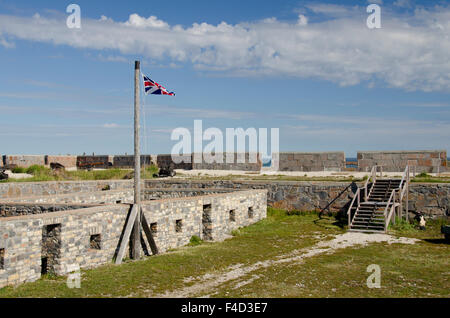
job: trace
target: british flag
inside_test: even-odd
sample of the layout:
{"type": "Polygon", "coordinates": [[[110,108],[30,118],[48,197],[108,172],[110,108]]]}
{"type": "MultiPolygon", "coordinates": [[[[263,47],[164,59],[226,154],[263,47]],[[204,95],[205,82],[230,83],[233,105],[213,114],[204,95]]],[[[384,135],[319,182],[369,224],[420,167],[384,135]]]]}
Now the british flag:
{"type": "Polygon", "coordinates": [[[175,92],[168,92],[167,89],[162,86],[148,77],[144,75],[143,76],[145,94],[166,95],[175,96],[175,92]]]}

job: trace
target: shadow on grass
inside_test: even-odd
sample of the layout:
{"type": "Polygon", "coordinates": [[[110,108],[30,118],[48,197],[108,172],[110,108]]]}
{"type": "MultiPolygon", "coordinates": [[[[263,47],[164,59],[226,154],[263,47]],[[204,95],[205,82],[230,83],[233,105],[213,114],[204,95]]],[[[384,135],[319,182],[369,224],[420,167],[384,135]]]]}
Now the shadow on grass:
{"type": "Polygon", "coordinates": [[[446,245],[450,244],[450,241],[445,239],[446,238],[443,238],[439,239],[425,239],[423,240],[429,243],[436,244],[448,244],[446,245]]]}

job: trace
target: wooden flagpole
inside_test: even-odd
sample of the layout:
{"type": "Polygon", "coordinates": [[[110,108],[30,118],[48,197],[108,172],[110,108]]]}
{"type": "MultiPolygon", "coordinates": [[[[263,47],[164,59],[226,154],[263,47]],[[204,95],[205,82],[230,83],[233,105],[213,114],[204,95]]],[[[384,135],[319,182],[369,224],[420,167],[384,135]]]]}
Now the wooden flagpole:
{"type": "Polygon", "coordinates": [[[140,93],[140,62],[135,60],[135,84],[134,107],[134,190],[134,203],[130,212],[124,228],[122,239],[119,243],[119,247],[115,262],[117,264],[121,264],[129,241],[131,249],[131,259],[137,259],[141,258],[141,230],[143,229],[148,241],[153,254],[158,254],[159,252],[154,239],[149,225],[142,211],[141,202],[141,183],[140,172],[141,168],[140,161],[140,141],[139,137],[140,123],[140,103],[139,99],[140,93]]]}
{"type": "Polygon", "coordinates": [[[131,240],[131,255],[132,259],[139,259],[141,255],[141,209],[140,204],[141,200],[140,177],[140,171],[141,167],[140,162],[140,141],[139,137],[140,123],[140,102],[139,98],[140,90],[140,61],[135,61],[135,81],[134,104],[134,205],[137,210],[137,215],[134,224],[131,240]]]}

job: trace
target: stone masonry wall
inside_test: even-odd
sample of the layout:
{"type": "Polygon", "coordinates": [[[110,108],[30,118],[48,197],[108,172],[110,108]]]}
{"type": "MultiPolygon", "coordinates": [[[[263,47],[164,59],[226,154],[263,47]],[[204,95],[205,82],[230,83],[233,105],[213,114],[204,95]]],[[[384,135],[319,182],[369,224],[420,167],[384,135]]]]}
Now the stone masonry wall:
{"type": "MultiPolygon", "coordinates": [[[[134,156],[130,155],[117,155],[113,157],[113,167],[116,168],[125,168],[134,169],[134,156]]],[[[151,155],[141,155],[141,159],[140,160],[141,166],[149,166],[156,163],[153,159],[151,155]]]]}
{"type": "Polygon", "coordinates": [[[223,240],[231,234],[231,231],[239,227],[246,226],[265,218],[267,210],[266,199],[266,191],[239,191],[231,193],[216,194],[194,197],[181,198],[158,200],[143,203],[143,210],[150,225],[156,223],[157,230],[155,236],[155,240],[158,247],[163,252],[171,248],[188,244],[191,237],[195,235],[203,239],[209,240],[204,235],[203,210],[206,205],[211,205],[210,220],[212,224],[205,224],[211,231],[211,240],[218,241],[223,240]],[[252,218],[248,218],[248,209],[253,208],[254,213],[252,218]],[[230,220],[230,211],[234,210],[235,216],[234,221],[230,220]],[[181,221],[181,228],[177,233],[177,221],[181,221]]]}
{"type": "MultiPolygon", "coordinates": [[[[225,180],[209,181],[174,179],[156,179],[152,180],[145,180],[145,189],[143,188],[143,194],[148,199],[167,197],[181,196],[180,191],[173,194],[156,191],[151,197],[145,190],[155,189],[201,190],[210,189],[217,191],[221,189],[233,190],[238,189],[268,189],[268,200],[271,205],[276,204],[282,207],[306,211],[319,210],[324,207],[349,185],[349,183],[337,182],[267,181],[229,181],[225,180]]],[[[91,181],[20,183],[0,183],[0,202],[12,201],[3,199],[16,198],[23,196],[41,196],[59,193],[97,192],[108,186],[111,190],[132,189],[132,181],[128,180],[119,181],[91,181]]],[[[422,184],[412,183],[410,193],[410,207],[414,210],[422,210],[431,215],[443,215],[450,213],[450,184],[422,184]]],[[[337,211],[346,205],[353,194],[352,190],[347,190],[347,194],[342,196],[333,206],[333,211],[337,211]]]]}
{"type": "Polygon", "coordinates": [[[41,155],[4,155],[2,159],[3,159],[3,162],[4,166],[15,166],[27,168],[33,165],[45,165],[45,156],[41,155]]]}
{"type": "Polygon", "coordinates": [[[77,156],[72,156],[68,155],[66,156],[62,156],[46,155],[45,158],[45,165],[50,166],[51,163],[58,163],[62,165],[67,169],[68,168],[76,168],[77,166],[77,156]]]}
{"type": "MultiPolygon", "coordinates": [[[[318,182],[296,181],[258,181],[220,180],[212,181],[190,180],[145,180],[145,189],[159,188],[180,189],[234,189],[238,190],[251,189],[264,189],[268,190],[268,204],[283,208],[304,211],[319,211],[340,194],[351,183],[343,182],[318,182]]],[[[412,183],[410,186],[409,205],[411,211],[422,212],[431,217],[450,216],[450,184],[446,183],[440,184],[433,183],[427,184],[412,183]]],[[[350,202],[357,187],[364,186],[361,182],[349,188],[331,207],[331,211],[336,212],[345,209],[350,202]]]]}
{"type": "Polygon", "coordinates": [[[0,203],[0,217],[6,217],[26,215],[39,214],[49,213],[63,211],[93,207],[95,205],[91,205],[83,204],[85,205],[65,204],[45,204],[25,203],[21,204],[17,203],[0,203]]]}
{"type": "MultiPolygon", "coordinates": [[[[31,215],[0,218],[0,248],[4,254],[4,264],[0,271],[0,288],[7,285],[14,285],[40,279],[44,257],[53,257],[46,261],[47,270],[50,262],[52,271],[58,275],[66,275],[74,264],[84,269],[110,263],[117,250],[130,205],[116,204],[83,209],[31,215]],[[49,236],[54,241],[48,242],[49,236]]],[[[221,240],[227,237],[233,229],[251,224],[266,217],[266,191],[238,191],[238,192],[174,199],[166,199],[142,202],[143,210],[148,221],[156,231],[154,235],[156,244],[161,252],[187,244],[193,235],[203,237],[204,226],[211,231],[211,240],[221,240]],[[203,208],[211,203],[210,222],[205,224],[203,216],[203,208]],[[234,220],[230,219],[230,210],[234,210],[234,220]],[[250,207],[252,211],[250,218],[248,211],[250,207]]]]}
{"type": "Polygon", "coordinates": [[[96,192],[105,189],[117,190],[128,189],[133,189],[133,180],[102,180],[100,181],[68,181],[46,182],[18,182],[0,183],[0,200],[10,198],[16,198],[28,196],[42,196],[58,194],[68,194],[82,192],[96,192]]]}
{"type": "Polygon", "coordinates": [[[227,163],[227,153],[219,153],[212,155],[204,155],[198,154],[199,158],[202,158],[202,162],[200,163],[193,162],[193,169],[196,170],[229,170],[252,171],[260,171],[262,166],[260,155],[256,153],[253,154],[241,152],[243,153],[231,153],[232,163],[227,163]],[[217,163],[216,160],[220,160],[217,163]]]}
{"type": "Polygon", "coordinates": [[[278,160],[278,171],[303,171],[307,172],[314,171],[342,171],[345,167],[345,156],[344,152],[313,152],[309,153],[291,152],[282,152],[274,155],[272,159],[272,165],[276,165],[278,160]]]}
{"type": "Polygon", "coordinates": [[[76,264],[83,268],[87,268],[110,262],[116,248],[129,207],[128,205],[116,205],[85,209],[15,217],[0,218],[0,248],[3,247],[5,251],[5,260],[4,269],[0,271],[0,287],[18,284],[39,279],[41,275],[42,241],[46,234],[44,227],[61,224],[60,236],[61,242],[59,256],[52,265],[52,269],[56,275],[65,275],[69,270],[69,266],[76,264]],[[91,233],[102,235],[102,250],[89,250],[89,241],[91,233]]]}
{"type": "Polygon", "coordinates": [[[165,188],[159,189],[153,188],[151,189],[142,189],[143,200],[147,201],[160,199],[171,198],[179,198],[196,196],[212,194],[225,193],[234,191],[230,189],[169,189],[165,188]]]}
{"type": "Polygon", "coordinates": [[[407,165],[414,166],[417,172],[434,173],[445,172],[447,167],[447,154],[445,150],[425,151],[374,151],[358,152],[357,156],[358,160],[358,169],[361,171],[370,171],[373,166],[378,165],[383,166],[383,171],[390,172],[397,172],[404,171],[407,165]]]}
{"type": "MultiPolygon", "coordinates": [[[[216,191],[220,189],[231,190],[264,189],[268,190],[267,199],[269,204],[285,208],[306,211],[310,211],[319,210],[324,207],[351,183],[335,182],[271,181],[255,181],[223,180],[206,181],[198,180],[183,180],[177,179],[156,180],[145,180],[145,191],[164,188],[178,190],[189,189],[203,191],[206,189],[212,189],[216,191]]],[[[338,211],[350,201],[353,195],[352,189],[348,189],[346,193],[333,206],[333,211],[338,211]]]]}
{"type": "Polygon", "coordinates": [[[34,196],[14,198],[1,199],[0,204],[5,203],[24,203],[47,204],[100,204],[123,203],[132,203],[134,198],[133,189],[128,189],[126,190],[115,190],[92,192],[81,192],[70,194],[49,195],[43,196],[34,196]]]}

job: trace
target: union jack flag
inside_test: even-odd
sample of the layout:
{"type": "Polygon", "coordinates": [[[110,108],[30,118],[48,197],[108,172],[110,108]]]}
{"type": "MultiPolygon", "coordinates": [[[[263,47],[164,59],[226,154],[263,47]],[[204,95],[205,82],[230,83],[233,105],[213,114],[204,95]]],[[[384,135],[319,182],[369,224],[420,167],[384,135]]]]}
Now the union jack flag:
{"type": "Polygon", "coordinates": [[[143,76],[144,85],[145,93],[146,95],[151,94],[162,95],[166,95],[175,96],[175,92],[168,92],[167,89],[162,86],[148,77],[144,75],[143,76]]]}

